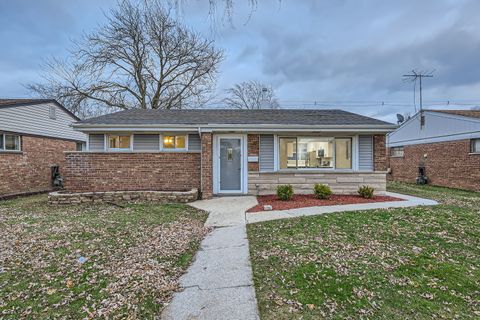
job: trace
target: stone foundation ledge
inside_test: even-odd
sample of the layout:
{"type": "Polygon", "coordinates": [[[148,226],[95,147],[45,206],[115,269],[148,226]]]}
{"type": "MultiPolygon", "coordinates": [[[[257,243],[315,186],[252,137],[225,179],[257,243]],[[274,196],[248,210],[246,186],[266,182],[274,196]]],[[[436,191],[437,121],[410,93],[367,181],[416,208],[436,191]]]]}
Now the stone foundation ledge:
{"type": "Polygon", "coordinates": [[[195,188],[189,191],[122,191],[100,192],[71,193],[61,192],[53,192],[49,193],[48,198],[49,203],[53,205],[89,203],[128,202],[145,202],[168,203],[174,202],[177,203],[186,203],[194,201],[198,199],[198,189],[195,188]]]}

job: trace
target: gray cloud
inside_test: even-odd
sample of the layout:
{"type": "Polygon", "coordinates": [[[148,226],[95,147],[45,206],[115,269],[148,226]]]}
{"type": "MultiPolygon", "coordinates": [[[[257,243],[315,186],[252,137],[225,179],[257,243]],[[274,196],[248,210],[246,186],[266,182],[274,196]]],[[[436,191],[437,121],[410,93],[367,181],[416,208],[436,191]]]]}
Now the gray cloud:
{"type": "MultiPolygon", "coordinates": [[[[307,0],[270,0],[260,1],[251,20],[245,24],[252,9],[237,2],[233,18],[233,28],[219,13],[214,33],[208,13],[208,0],[186,0],[180,16],[184,23],[216,40],[217,44],[225,49],[227,55],[218,84],[219,93],[235,83],[248,80],[258,80],[272,85],[285,106],[301,106],[301,101],[333,101],[333,106],[338,107],[342,101],[395,101],[380,108],[377,104],[357,106],[345,103],[347,109],[392,120],[394,112],[414,111],[409,105],[413,99],[412,85],[403,83],[400,76],[413,68],[436,70],[435,77],[425,84],[425,100],[471,99],[479,101],[480,69],[477,56],[480,51],[480,0],[405,0],[401,1],[369,0],[331,0],[327,1],[307,0]]],[[[8,45],[0,50],[0,84],[2,95],[19,96],[24,94],[21,84],[36,79],[41,60],[52,55],[65,55],[69,46],[69,39],[79,37],[81,33],[92,29],[103,20],[102,10],[114,6],[115,0],[98,2],[93,0],[79,2],[58,0],[32,1],[0,1],[0,40],[8,45]]]]}

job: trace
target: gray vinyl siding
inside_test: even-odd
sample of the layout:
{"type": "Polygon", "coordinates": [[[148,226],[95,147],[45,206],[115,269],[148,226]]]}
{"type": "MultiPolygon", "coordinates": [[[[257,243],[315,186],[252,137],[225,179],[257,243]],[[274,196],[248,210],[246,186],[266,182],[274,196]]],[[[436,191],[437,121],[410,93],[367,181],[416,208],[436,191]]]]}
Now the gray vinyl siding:
{"type": "Polygon", "coordinates": [[[197,134],[189,134],[188,137],[188,150],[191,151],[200,151],[201,149],[201,143],[200,136],[197,134]]]}
{"type": "Polygon", "coordinates": [[[388,147],[405,146],[410,145],[451,141],[469,139],[480,138],[480,118],[473,118],[432,111],[423,111],[425,122],[424,126],[421,126],[421,122],[420,113],[418,113],[404,123],[396,130],[387,136],[387,143],[388,147]]]}
{"type": "Polygon", "coordinates": [[[259,167],[260,171],[274,171],[274,158],[275,160],[274,151],[274,135],[260,135],[259,146],[259,167]]]}
{"type": "Polygon", "coordinates": [[[159,135],[157,134],[134,134],[133,143],[133,150],[148,151],[158,151],[160,147],[159,144],[160,140],[159,139],[159,135]]]}
{"type": "Polygon", "coordinates": [[[104,146],[105,148],[104,141],[104,135],[102,134],[90,134],[89,137],[89,151],[104,151],[104,146]]]}
{"type": "Polygon", "coordinates": [[[360,135],[359,138],[359,170],[368,171],[373,171],[373,137],[370,135],[360,135]]]}
{"type": "Polygon", "coordinates": [[[43,103],[45,104],[23,105],[0,108],[0,131],[9,131],[19,133],[43,136],[80,141],[86,141],[86,134],[73,130],[71,124],[77,121],[77,120],[57,105],[53,103],[43,103]],[[55,119],[50,119],[50,107],[55,108],[55,119]]]}

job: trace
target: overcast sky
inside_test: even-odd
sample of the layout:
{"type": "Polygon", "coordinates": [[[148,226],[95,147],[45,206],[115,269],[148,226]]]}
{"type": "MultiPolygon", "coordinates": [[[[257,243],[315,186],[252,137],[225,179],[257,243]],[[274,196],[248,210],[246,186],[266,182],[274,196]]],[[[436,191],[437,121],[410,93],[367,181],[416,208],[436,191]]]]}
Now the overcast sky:
{"type": "MultiPolygon", "coordinates": [[[[435,70],[434,77],[424,81],[424,100],[426,106],[444,108],[471,108],[480,102],[480,1],[474,0],[361,0],[261,0],[248,21],[252,9],[236,0],[232,25],[222,16],[222,0],[220,0],[215,24],[209,16],[208,0],[181,0],[182,8],[179,18],[186,24],[216,41],[217,45],[225,50],[226,58],[222,65],[217,89],[219,94],[234,83],[256,79],[273,87],[282,107],[322,107],[341,108],[391,121],[395,120],[395,113],[414,113],[413,98],[413,84],[402,82],[402,75],[414,68],[421,70],[435,70]],[[450,100],[450,106],[443,106],[450,100]]],[[[42,60],[51,56],[64,57],[68,52],[70,41],[93,29],[104,21],[103,11],[115,5],[115,1],[103,0],[18,0],[0,1],[0,96],[6,98],[29,96],[22,84],[38,80],[42,60]]]]}

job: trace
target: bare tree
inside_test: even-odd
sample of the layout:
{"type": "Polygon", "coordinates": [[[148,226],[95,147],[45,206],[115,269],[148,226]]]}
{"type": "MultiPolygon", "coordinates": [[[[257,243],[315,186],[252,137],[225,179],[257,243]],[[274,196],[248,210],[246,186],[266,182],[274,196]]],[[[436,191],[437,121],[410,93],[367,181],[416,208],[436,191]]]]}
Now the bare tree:
{"type": "Polygon", "coordinates": [[[112,109],[148,108],[157,109],[186,108],[198,106],[205,102],[214,86],[219,64],[223,58],[223,52],[215,47],[213,41],[206,39],[169,16],[169,10],[158,1],[146,1],[132,2],[128,0],[121,0],[115,9],[108,12],[106,24],[89,34],[85,35],[81,41],[76,42],[70,56],[65,60],[54,59],[47,62],[43,83],[30,84],[26,87],[39,95],[57,99],[73,112],[81,116],[86,116],[112,109]]]}
{"type": "Polygon", "coordinates": [[[275,109],[279,108],[279,104],[272,87],[268,86],[256,81],[249,81],[237,84],[231,88],[227,89],[227,97],[223,100],[227,107],[239,109],[275,109]]]}

